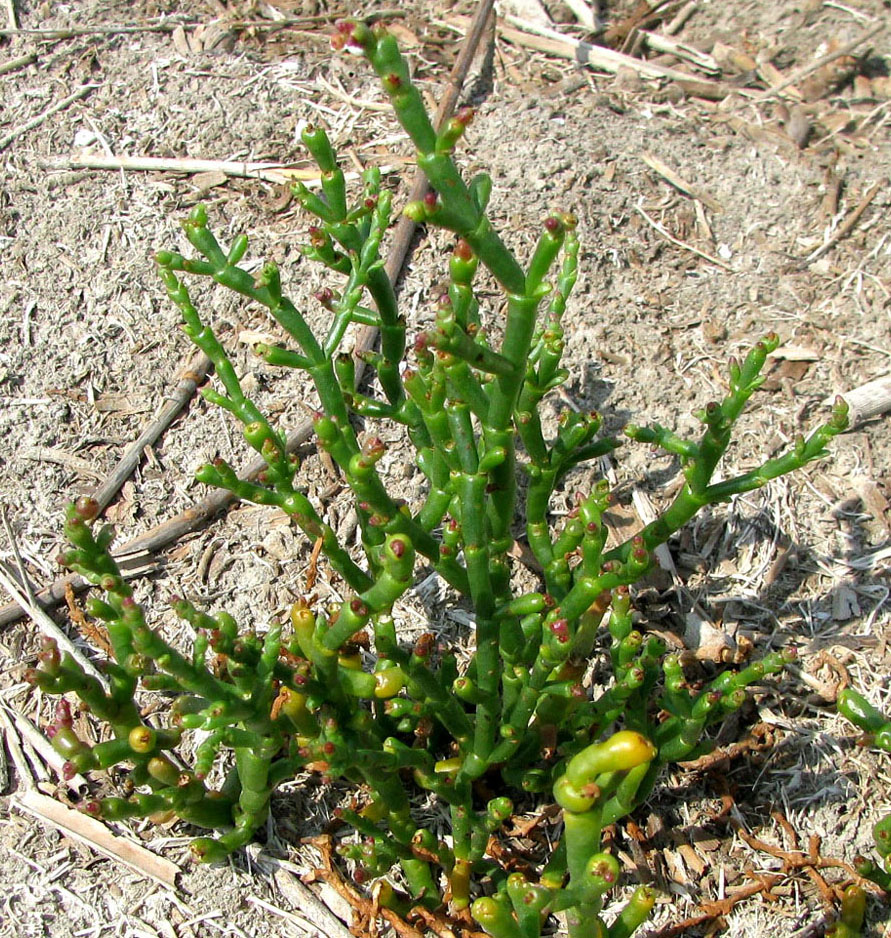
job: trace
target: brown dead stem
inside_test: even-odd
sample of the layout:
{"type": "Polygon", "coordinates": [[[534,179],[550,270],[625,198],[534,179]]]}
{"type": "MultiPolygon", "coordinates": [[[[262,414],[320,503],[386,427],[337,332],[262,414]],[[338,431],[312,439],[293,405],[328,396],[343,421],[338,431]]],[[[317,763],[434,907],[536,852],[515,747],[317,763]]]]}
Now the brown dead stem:
{"type": "Polygon", "coordinates": [[[328,884],[344,899],[349,903],[354,913],[354,921],[350,926],[350,931],[361,938],[372,935],[377,917],[382,918],[391,926],[400,938],[424,938],[423,932],[415,928],[390,909],[382,908],[377,901],[362,895],[350,884],[345,881],[333,861],[331,838],[325,835],[309,839],[305,841],[318,849],[322,858],[323,868],[315,870],[303,880],[307,882],[322,881],[328,884]]]}
{"type": "Polygon", "coordinates": [[[74,590],[71,583],[65,583],[65,600],[68,607],[70,619],[75,625],[86,640],[102,650],[107,656],[112,657],[112,649],[105,629],[101,628],[89,620],[83,611],[77,604],[74,590]]]}

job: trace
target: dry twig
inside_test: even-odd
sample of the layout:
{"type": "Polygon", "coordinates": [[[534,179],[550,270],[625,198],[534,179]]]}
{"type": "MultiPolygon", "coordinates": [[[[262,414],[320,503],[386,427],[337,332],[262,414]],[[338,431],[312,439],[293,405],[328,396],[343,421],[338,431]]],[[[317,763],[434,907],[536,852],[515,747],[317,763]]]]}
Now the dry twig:
{"type": "MultiPolygon", "coordinates": [[[[4,716],[10,722],[5,739],[11,750],[13,745],[18,747],[20,735],[22,743],[31,748],[35,758],[40,757],[61,779],[65,757],[56,752],[44,734],[26,717],[16,711],[6,703],[0,701],[0,716],[4,716]]],[[[69,779],[65,779],[65,783],[71,791],[79,791],[88,784],[83,775],[77,773],[69,779]]],[[[26,789],[34,786],[33,774],[24,774],[19,758],[13,757],[26,789]]],[[[23,752],[19,746],[19,753],[23,752]]]]}
{"type": "Polygon", "coordinates": [[[815,250],[800,262],[802,267],[807,266],[825,254],[850,233],[856,225],[863,213],[873,200],[881,188],[883,182],[879,181],[873,184],[866,192],[861,200],[829,240],[815,250]]]}
{"type": "Polygon", "coordinates": [[[566,5],[576,18],[581,25],[589,29],[594,29],[596,26],[596,18],[589,4],[583,0],[565,0],[566,5]]]}
{"type": "Polygon", "coordinates": [[[256,858],[256,862],[264,872],[271,873],[276,886],[284,897],[296,908],[307,914],[316,928],[328,938],[352,938],[351,934],[341,921],[315,894],[312,890],[301,882],[298,877],[289,872],[281,862],[265,853],[260,853],[256,858]]]}
{"type": "Polygon", "coordinates": [[[649,48],[657,52],[671,55],[678,59],[688,61],[695,67],[711,75],[721,75],[721,68],[713,56],[685,43],[670,38],[661,34],[644,30],[638,30],[638,34],[643,38],[649,48]]]}
{"type": "MultiPolygon", "coordinates": [[[[36,789],[36,781],[21,746],[11,718],[14,714],[14,710],[7,713],[8,707],[0,705],[0,723],[3,727],[3,741],[12,759],[17,771],[19,785],[27,790],[36,789]]],[[[5,783],[2,790],[5,790],[5,783]]],[[[0,745],[0,750],[4,749],[0,745]]]]}
{"type": "Polygon", "coordinates": [[[841,394],[848,406],[850,426],[854,428],[865,421],[883,414],[891,409],[891,375],[886,375],[841,394]]]}
{"type": "MultiPolygon", "coordinates": [[[[215,160],[210,159],[112,156],[104,154],[85,153],[76,156],[55,158],[44,163],[45,167],[51,169],[98,169],[196,174],[210,172],[219,172],[231,177],[256,179],[275,184],[286,184],[299,180],[312,189],[320,185],[319,170],[278,163],[215,160]]],[[[345,173],[346,180],[356,180],[359,173],[345,173]]],[[[381,166],[381,172],[385,174],[394,171],[392,166],[381,166]]]]}
{"type": "Polygon", "coordinates": [[[35,790],[30,790],[16,796],[14,803],[29,814],[57,828],[70,837],[111,859],[122,863],[141,875],[146,876],[169,888],[175,887],[175,877],[180,871],[177,865],[122,837],[115,835],[100,822],[35,790]]]}
{"type": "Polygon", "coordinates": [[[155,418],[128,448],[109,477],[93,492],[92,496],[104,510],[117,495],[121,487],[133,472],[143,456],[145,448],[153,446],[178,415],[187,405],[193,396],[198,386],[204,382],[212,367],[212,362],[203,352],[192,357],[179,374],[175,386],[155,418]]]}
{"type": "Polygon", "coordinates": [[[672,243],[681,248],[695,254],[712,263],[728,271],[733,271],[731,265],[719,258],[709,254],[671,235],[664,226],[651,217],[643,208],[638,205],[635,209],[657,232],[672,243]]]}
{"type": "Polygon", "coordinates": [[[424,933],[411,925],[390,909],[382,908],[373,900],[363,896],[342,878],[331,858],[331,847],[330,836],[315,837],[308,841],[319,850],[322,857],[323,868],[314,871],[311,877],[328,884],[343,898],[347,901],[362,924],[370,924],[376,917],[375,912],[387,921],[399,938],[424,938],[424,933]]]}
{"type": "Polygon", "coordinates": [[[763,93],[754,99],[754,103],[759,103],[775,96],[786,89],[794,85],[823,67],[850,53],[877,35],[885,29],[886,21],[881,21],[872,28],[857,38],[814,61],[793,71],[781,82],[763,93]]]}
{"type": "Polygon", "coordinates": [[[652,169],[674,187],[684,194],[702,203],[714,212],[722,212],[723,208],[719,202],[703,192],[699,188],[688,182],[661,160],[653,155],[645,152],[641,155],[641,159],[652,169]]]}
{"type": "Polygon", "coordinates": [[[31,53],[12,59],[0,64],[0,75],[9,73],[25,66],[32,64],[37,61],[38,56],[34,53],[31,53]]]}
{"type": "Polygon", "coordinates": [[[19,607],[26,612],[45,634],[55,639],[61,648],[71,654],[75,658],[85,671],[102,683],[103,687],[107,687],[107,679],[91,663],[74,644],[60,627],[33,601],[24,594],[3,564],[0,562],[0,583],[7,591],[19,607]]]}
{"type": "Polygon", "coordinates": [[[11,143],[31,130],[39,126],[51,116],[65,109],[73,103],[87,96],[94,90],[99,87],[96,83],[83,86],[70,95],[52,105],[40,114],[11,131],[0,139],[0,150],[4,149],[11,143]]]}
{"type": "MultiPolygon", "coordinates": [[[[720,101],[733,90],[718,82],[696,77],[680,70],[654,64],[617,51],[565,36],[554,30],[508,16],[507,20],[517,28],[499,25],[499,34],[508,41],[574,61],[611,74],[624,67],[632,69],[643,78],[673,80],[689,94],[720,101]]],[[[465,18],[457,15],[448,19],[459,26],[465,18]]]]}

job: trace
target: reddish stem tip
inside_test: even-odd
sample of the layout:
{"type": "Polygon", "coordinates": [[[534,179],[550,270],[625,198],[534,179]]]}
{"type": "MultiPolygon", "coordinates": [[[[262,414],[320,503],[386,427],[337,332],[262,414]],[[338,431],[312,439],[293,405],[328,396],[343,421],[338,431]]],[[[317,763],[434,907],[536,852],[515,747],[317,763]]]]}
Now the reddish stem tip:
{"type": "Polygon", "coordinates": [[[457,259],[467,262],[472,260],[474,255],[470,244],[462,238],[457,241],[454,248],[454,254],[457,259]]]}

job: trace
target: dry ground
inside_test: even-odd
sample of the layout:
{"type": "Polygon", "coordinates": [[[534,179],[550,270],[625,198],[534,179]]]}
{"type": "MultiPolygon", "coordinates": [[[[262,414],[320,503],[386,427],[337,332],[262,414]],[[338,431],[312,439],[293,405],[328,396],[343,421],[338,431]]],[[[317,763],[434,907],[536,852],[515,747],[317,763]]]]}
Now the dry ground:
{"type": "MultiPolygon", "coordinates": [[[[567,318],[570,400],[600,409],[613,427],[648,419],[689,431],[694,409],[722,392],[726,360],[772,329],[788,343],[741,426],[731,462],[747,468],[826,416],[826,399],[888,373],[891,296],[891,111],[889,31],[855,45],[852,56],[802,77],[797,70],[868,33],[890,16],[881,0],[702,3],[673,37],[715,57],[718,72],[696,74],[724,84],[716,96],[676,82],[644,82],[633,69],[613,76],[498,37],[487,41],[466,89],[479,112],[461,156],[469,172],[490,171],[496,217],[511,242],[523,250],[548,210],[571,209],[579,218],[582,275],[567,318]],[[667,180],[665,166],[693,187],[685,194],[667,180]],[[798,80],[770,96],[769,88],[798,75],[798,80]]],[[[79,169],[69,160],[81,154],[291,163],[303,159],[297,132],[304,121],[323,122],[352,163],[400,166],[408,148],[364,67],[328,53],[329,20],[344,11],[310,0],[253,4],[167,0],[57,2],[8,0],[4,7],[23,29],[88,28],[72,36],[8,31],[0,40],[0,65],[29,54],[33,59],[0,76],[0,496],[29,576],[40,586],[54,579],[63,502],[103,480],[172,388],[190,351],[153,269],[151,251],[183,244],[177,221],[201,199],[221,234],[249,233],[254,256],[279,261],[298,300],[322,284],[298,254],[306,223],[280,184],[210,170],[198,174],[79,169]],[[307,16],[298,26],[271,31],[275,18],[307,16]]],[[[793,642],[802,650],[800,673],[760,693],[747,719],[764,741],[704,771],[675,772],[615,841],[633,879],[650,876],[665,893],[650,934],[731,934],[818,935],[831,917],[832,888],[851,877],[837,865],[870,848],[869,827],[890,806],[889,762],[855,746],[855,735],[830,706],[840,682],[849,680],[891,711],[888,676],[889,437],[881,416],[840,437],[827,462],[705,517],[673,543],[679,588],[664,580],[639,597],[649,625],[691,644],[747,635],[760,647],[793,642]],[[703,640],[695,638],[694,599],[706,622],[703,640]]],[[[277,798],[264,855],[256,848],[223,869],[189,869],[183,830],[135,830],[136,837],[184,869],[175,892],[101,858],[19,807],[26,781],[12,763],[0,803],[0,935],[179,936],[306,934],[315,914],[296,892],[294,876],[317,864],[317,854],[296,842],[324,827],[325,793],[298,788],[277,798]],[[276,875],[261,861],[266,854],[287,859],[276,875]]],[[[265,625],[304,585],[310,545],[268,511],[242,506],[154,558],[136,590],[172,628],[163,600],[175,591],[265,625]]],[[[143,459],[108,512],[127,541],[205,496],[190,474],[210,457],[246,458],[238,431],[197,400],[143,459]]],[[[203,301],[259,399],[288,426],[300,422],[313,402],[300,382],[257,362],[249,351],[253,334],[274,329],[257,311],[210,293],[203,301]]],[[[415,0],[394,21],[426,93],[435,103],[458,48],[462,20],[474,3],[415,0]]],[[[34,623],[20,620],[0,630],[0,710],[10,751],[25,718],[45,725],[52,706],[21,682],[38,646],[34,623]]],[[[447,241],[436,237],[416,245],[401,289],[414,329],[432,315],[430,289],[442,276],[447,241]]],[[[676,466],[629,446],[616,469],[620,493],[639,486],[659,505],[675,484],[676,466]]],[[[406,629],[455,620],[447,596],[403,611],[406,629]]],[[[868,935],[891,934],[887,906],[871,898],[868,935]]],[[[567,9],[554,2],[549,9],[564,35],[577,34],[567,9]]],[[[609,26],[621,24],[635,5],[624,1],[603,10],[609,26]]],[[[35,757],[30,770],[46,791],[56,791],[55,777],[35,757]]],[[[311,454],[305,480],[315,492],[329,483],[311,454]]],[[[410,473],[394,457],[387,471],[414,495],[410,473]]],[[[337,499],[328,506],[335,523],[350,523],[337,499]]],[[[13,562],[12,543],[1,534],[0,559],[13,562]]],[[[653,27],[664,34],[680,3],[653,27]]],[[[404,199],[406,177],[387,176],[404,199]]]]}

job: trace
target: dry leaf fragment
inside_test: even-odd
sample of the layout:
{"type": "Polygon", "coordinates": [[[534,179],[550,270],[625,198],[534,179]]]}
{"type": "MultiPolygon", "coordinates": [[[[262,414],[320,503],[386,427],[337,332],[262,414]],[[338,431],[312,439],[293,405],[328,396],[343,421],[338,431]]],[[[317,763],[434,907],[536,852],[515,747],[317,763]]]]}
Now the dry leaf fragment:
{"type": "Polygon", "coordinates": [[[818,352],[805,346],[791,345],[782,345],[768,355],[768,357],[782,360],[798,362],[808,362],[820,360],[821,356],[818,352]]]}
{"type": "Polygon", "coordinates": [[[879,486],[874,481],[863,476],[854,476],[851,480],[851,484],[866,510],[881,526],[886,534],[891,531],[886,517],[889,509],[889,503],[883,494],[879,486]]]}
{"type": "Polygon", "coordinates": [[[703,618],[695,609],[685,614],[685,623],[684,642],[687,648],[693,652],[698,660],[711,661],[717,663],[725,663],[733,658],[736,645],[728,634],[703,618]]]}
{"type": "Polygon", "coordinates": [[[832,599],[832,612],[834,621],[845,621],[861,615],[861,610],[856,592],[849,585],[842,583],[834,588],[832,599]]]}
{"type": "Polygon", "coordinates": [[[713,57],[725,72],[736,72],[741,73],[754,71],[757,66],[756,61],[750,56],[743,52],[721,42],[716,42],[711,53],[713,57]]]}
{"type": "Polygon", "coordinates": [[[238,342],[252,347],[258,344],[275,345],[278,340],[270,334],[262,331],[245,329],[238,332],[238,342]]]}
{"type": "Polygon", "coordinates": [[[191,182],[198,189],[203,192],[216,187],[225,183],[228,178],[226,174],[220,171],[209,171],[211,172],[199,173],[192,177],[191,182]]]}
{"type": "MultiPolygon", "coordinates": [[[[819,100],[846,83],[851,79],[858,69],[858,60],[853,56],[847,55],[827,64],[802,82],[800,87],[804,100],[811,102],[819,100]]],[[[838,43],[833,44],[836,48],[838,43]]],[[[828,52],[832,51],[831,47],[828,52]]]]}

